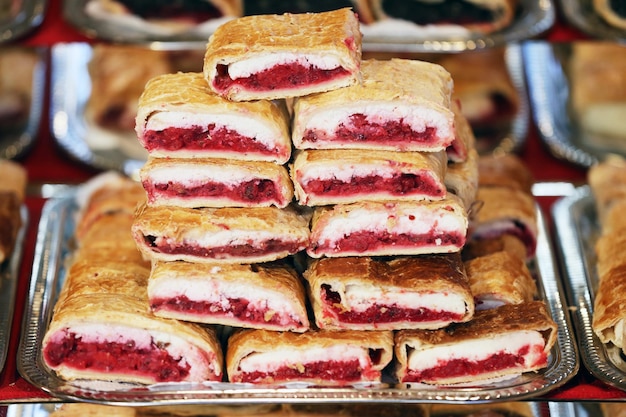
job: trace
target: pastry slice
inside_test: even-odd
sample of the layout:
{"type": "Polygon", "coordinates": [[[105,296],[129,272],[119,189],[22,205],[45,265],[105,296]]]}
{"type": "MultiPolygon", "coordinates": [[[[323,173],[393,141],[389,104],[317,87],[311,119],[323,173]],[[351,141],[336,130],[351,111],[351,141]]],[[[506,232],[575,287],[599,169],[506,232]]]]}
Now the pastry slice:
{"type": "Polygon", "coordinates": [[[284,208],[293,201],[293,185],[286,167],[272,162],[225,160],[218,158],[150,158],[140,171],[141,182],[147,194],[147,205],[172,205],[184,207],[238,207],[273,206],[284,208]]]}
{"type": "Polygon", "coordinates": [[[229,381],[239,383],[282,385],[293,382],[302,382],[317,386],[343,386],[361,383],[381,383],[381,372],[391,362],[393,353],[393,337],[390,331],[372,331],[368,332],[352,331],[334,331],[312,330],[304,333],[284,332],[273,332],[262,330],[243,330],[233,334],[228,340],[226,362],[229,381]]]}
{"type": "Polygon", "coordinates": [[[273,261],[296,253],[305,249],[309,242],[309,217],[296,211],[292,206],[284,209],[273,207],[231,208],[202,208],[196,209],[172,206],[156,206],[152,207],[144,205],[138,209],[132,229],[133,235],[138,248],[146,257],[154,260],[169,261],[179,260],[193,262],[251,263],[273,261]]]}
{"type": "Polygon", "coordinates": [[[522,240],[526,246],[527,258],[533,257],[536,249],[538,232],[536,205],[533,196],[519,190],[507,187],[478,187],[477,200],[481,205],[472,216],[470,227],[469,240],[490,239],[505,234],[511,234],[522,240]]]}
{"type": "Polygon", "coordinates": [[[517,1],[513,0],[444,0],[435,2],[427,0],[406,1],[400,0],[372,0],[372,7],[376,20],[386,20],[390,19],[408,21],[420,26],[427,26],[433,28],[441,27],[449,30],[449,26],[458,26],[477,33],[488,34],[504,28],[511,24],[514,17],[517,1]]]}
{"type": "Polygon", "coordinates": [[[274,162],[284,164],[289,160],[291,153],[291,144],[289,134],[289,118],[285,106],[275,102],[264,100],[236,103],[220,97],[211,91],[200,73],[175,73],[153,78],[146,85],[139,99],[135,130],[139,141],[150,155],[158,157],[175,157],[196,158],[217,157],[241,160],[254,160],[274,162]]]}
{"type": "Polygon", "coordinates": [[[536,283],[524,260],[515,255],[505,251],[501,251],[478,257],[464,263],[471,290],[474,297],[476,310],[480,310],[498,307],[504,304],[517,304],[532,301],[537,294],[536,283]]]}
{"type": "Polygon", "coordinates": [[[479,186],[483,187],[492,186],[500,186],[513,188],[524,192],[530,195],[532,194],[532,188],[535,181],[532,172],[518,156],[508,153],[500,154],[482,155],[478,160],[478,164],[479,186]]]}
{"type": "Polygon", "coordinates": [[[505,377],[512,377],[527,372],[539,370],[547,366],[549,353],[556,341],[556,323],[551,319],[544,303],[539,301],[533,301],[528,303],[504,305],[497,308],[477,311],[472,319],[465,323],[453,324],[443,329],[433,330],[401,330],[395,334],[395,351],[397,362],[396,374],[399,382],[444,385],[485,381],[505,377]]]}
{"type": "Polygon", "coordinates": [[[465,243],[468,223],[467,215],[462,203],[456,196],[449,194],[444,200],[409,202],[364,202],[347,205],[337,205],[333,207],[316,207],[312,220],[310,242],[307,252],[312,258],[329,257],[399,255],[411,255],[455,252],[460,251],[465,243]]]}
{"type": "Polygon", "coordinates": [[[347,88],[298,98],[294,104],[292,140],[297,149],[336,149],[341,148],[416,151],[443,151],[455,140],[454,117],[450,101],[453,84],[450,74],[441,66],[424,61],[404,59],[381,60],[369,59],[361,63],[363,82],[347,88]]]}
{"type": "Polygon", "coordinates": [[[509,234],[503,234],[490,238],[486,238],[467,241],[461,253],[464,261],[467,261],[478,257],[492,254],[501,251],[505,251],[519,259],[526,260],[527,257],[526,246],[524,242],[516,236],[509,234]]]}
{"type": "Polygon", "coordinates": [[[624,307],[626,304],[626,291],[626,262],[622,261],[621,264],[605,271],[599,277],[599,282],[598,287],[595,293],[593,317],[592,318],[592,327],[594,332],[603,344],[611,343],[620,348],[626,355],[626,310],[624,307]]]}
{"type": "Polygon", "coordinates": [[[475,204],[478,191],[479,178],[478,165],[479,155],[475,149],[470,149],[464,162],[452,162],[448,164],[444,179],[444,183],[448,192],[453,194],[460,198],[468,214],[471,214],[475,204]]]}
{"type": "Polygon", "coordinates": [[[431,329],[442,328],[454,322],[463,322],[471,319],[474,309],[474,302],[459,253],[436,255],[425,255],[413,257],[398,257],[388,260],[359,257],[325,258],[314,260],[304,274],[309,284],[311,300],[317,326],[323,329],[339,330],[343,329],[360,330],[396,330],[406,328],[431,329]]]}
{"type": "Polygon", "coordinates": [[[361,54],[361,35],[357,16],[349,7],[331,11],[316,13],[282,14],[245,16],[222,24],[209,38],[204,59],[204,76],[210,88],[220,95],[234,101],[273,99],[301,96],[344,87],[358,83],[361,54]]]}
{"type": "Polygon", "coordinates": [[[476,138],[469,122],[466,116],[462,114],[458,100],[452,101],[452,109],[454,113],[455,131],[455,137],[453,141],[446,149],[448,160],[451,162],[457,163],[466,161],[470,152],[476,148],[476,138]]]}
{"type": "Polygon", "coordinates": [[[401,152],[370,150],[366,152],[350,149],[298,151],[291,170],[297,201],[303,205],[313,206],[354,203],[362,200],[377,201],[387,200],[406,201],[443,199],[447,193],[443,180],[447,161],[444,151],[427,153],[415,152],[401,152]]]}
{"type": "Polygon", "coordinates": [[[618,29],[626,30],[626,11],[622,2],[610,0],[593,0],[592,6],[594,11],[599,15],[610,25],[618,29]]]}
{"type": "Polygon", "coordinates": [[[151,309],[157,316],[173,318],[194,322],[279,331],[291,331],[302,332],[308,329],[309,325],[305,303],[305,290],[300,278],[293,269],[285,265],[258,264],[205,264],[182,262],[162,262],[156,261],[153,265],[148,284],[148,295],[151,309]]]}

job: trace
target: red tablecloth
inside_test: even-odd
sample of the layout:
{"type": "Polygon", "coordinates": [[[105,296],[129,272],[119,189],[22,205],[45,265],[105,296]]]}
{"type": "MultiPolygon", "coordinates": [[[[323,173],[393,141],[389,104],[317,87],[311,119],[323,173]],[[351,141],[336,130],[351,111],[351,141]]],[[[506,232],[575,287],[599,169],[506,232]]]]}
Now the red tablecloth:
{"type": "MultiPolygon", "coordinates": [[[[23,263],[18,284],[18,292],[6,366],[0,376],[0,403],[50,401],[54,399],[42,391],[32,386],[20,377],[16,364],[16,357],[21,327],[21,322],[31,272],[38,221],[45,200],[37,197],[29,197],[26,202],[29,210],[30,219],[23,256],[23,263]]],[[[47,115],[48,108],[46,104],[42,123],[37,144],[21,161],[27,168],[30,181],[35,182],[80,183],[92,177],[97,171],[71,159],[57,147],[51,135],[47,115]]],[[[565,181],[582,184],[585,180],[586,170],[556,159],[550,155],[538,138],[535,128],[531,127],[526,145],[520,155],[534,173],[537,181],[565,181]]],[[[92,41],[65,22],[62,17],[61,8],[61,0],[50,0],[45,19],[40,27],[18,42],[25,45],[36,46],[49,46],[59,42],[92,41]]],[[[581,365],[580,373],[564,386],[550,393],[542,399],[553,400],[599,400],[626,399],[626,393],[601,383],[587,372],[581,365]]],[[[556,42],[586,39],[585,35],[563,23],[560,18],[554,28],[544,35],[545,39],[556,42]]],[[[555,198],[542,198],[540,202],[546,213],[555,198]]]]}

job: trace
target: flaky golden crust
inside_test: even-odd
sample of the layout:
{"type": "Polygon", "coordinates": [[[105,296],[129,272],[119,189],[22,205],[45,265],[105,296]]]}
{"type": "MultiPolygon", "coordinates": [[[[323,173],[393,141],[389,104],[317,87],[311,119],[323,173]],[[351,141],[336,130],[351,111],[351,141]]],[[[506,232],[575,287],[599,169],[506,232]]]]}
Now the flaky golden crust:
{"type": "MultiPolygon", "coordinates": [[[[182,309],[166,308],[156,310],[154,315],[191,321],[227,325],[237,327],[258,328],[277,331],[281,330],[302,332],[308,329],[309,325],[306,308],[306,295],[303,283],[293,269],[285,265],[257,264],[208,264],[181,262],[163,262],[157,261],[153,263],[148,284],[148,296],[150,300],[163,297],[163,290],[158,289],[159,286],[192,288],[212,290],[218,286],[224,288],[233,285],[240,287],[249,286],[249,292],[245,295],[241,294],[231,295],[232,298],[245,298],[249,303],[263,305],[264,301],[254,298],[258,291],[258,297],[266,297],[269,292],[284,304],[288,304],[294,313],[294,320],[299,320],[299,324],[282,325],[270,322],[275,312],[270,309],[265,313],[264,322],[253,322],[245,317],[239,317],[235,310],[229,315],[207,313],[207,315],[188,313],[182,309]]],[[[201,302],[201,298],[193,300],[201,302]]]]}
{"type": "Polygon", "coordinates": [[[483,187],[492,186],[499,186],[508,187],[520,190],[528,194],[532,194],[532,187],[535,181],[531,171],[518,156],[508,153],[502,154],[494,154],[481,156],[478,161],[479,186],[483,187]]]}
{"type": "Polygon", "coordinates": [[[470,285],[472,294],[478,301],[490,299],[498,300],[504,303],[516,304],[533,300],[537,293],[536,284],[524,260],[503,250],[489,255],[481,256],[465,262],[465,268],[470,285]]]}
{"type": "Polygon", "coordinates": [[[452,193],[459,197],[463,204],[468,215],[471,211],[477,196],[479,179],[477,166],[479,157],[478,152],[474,149],[469,149],[466,160],[462,162],[448,163],[444,181],[448,192],[452,193]]]}
{"type": "MultiPolygon", "coordinates": [[[[262,161],[248,161],[228,160],[227,164],[223,158],[158,158],[150,157],[140,170],[140,177],[148,196],[147,204],[152,206],[161,205],[174,205],[182,207],[239,207],[268,206],[272,205],[283,208],[291,203],[294,195],[293,184],[286,167],[272,162],[262,161]],[[274,186],[275,195],[271,198],[265,199],[254,198],[255,186],[269,182],[274,186]],[[220,193],[212,192],[221,185],[228,190],[230,187],[245,186],[244,190],[234,195],[224,192],[220,193]],[[161,193],[154,187],[167,185],[174,184],[172,194],[161,193]],[[209,192],[204,195],[202,191],[195,193],[194,189],[205,185],[209,192]]],[[[262,192],[270,188],[264,184],[262,192]]]]}
{"type": "MultiPolygon", "coordinates": [[[[297,98],[294,104],[294,116],[292,140],[296,148],[303,148],[303,136],[312,117],[318,114],[330,113],[345,109],[376,108],[390,103],[403,108],[429,112],[435,112],[447,121],[449,138],[445,137],[447,145],[452,141],[454,132],[454,115],[451,109],[451,96],[453,88],[453,82],[449,73],[439,65],[424,61],[394,58],[389,60],[364,60],[361,64],[362,82],[346,88],[297,98]]],[[[443,135],[442,131],[437,134],[443,135]]]]}
{"type": "Polygon", "coordinates": [[[623,15],[619,15],[616,11],[612,6],[610,0],[593,0],[593,9],[610,25],[622,29],[626,29],[626,19],[623,15]]]}
{"type": "Polygon", "coordinates": [[[626,335],[623,329],[626,321],[626,299],[622,296],[615,296],[626,294],[626,262],[622,261],[625,256],[621,255],[622,262],[612,268],[602,272],[597,289],[595,293],[593,318],[592,319],[592,328],[602,343],[607,343],[611,342],[623,350],[626,350],[626,335]]]}
{"type": "Polygon", "coordinates": [[[527,259],[527,251],[524,242],[519,238],[510,234],[506,234],[488,238],[484,238],[475,240],[471,240],[467,242],[462,251],[462,256],[464,261],[491,254],[501,251],[505,251],[514,256],[522,260],[527,259]]]}
{"type": "Polygon", "coordinates": [[[132,228],[133,237],[140,251],[150,259],[167,261],[178,260],[197,262],[207,262],[246,263],[271,261],[293,254],[290,249],[269,250],[264,254],[266,242],[290,242],[296,251],[303,250],[309,242],[309,217],[299,212],[292,206],[282,209],[273,207],[229,208],[190,208],[171,206],[153,206],[142,205],[137,210],[132,228]],[[223,252],[203,254],[186,253],[170,253],[158,251],[147,239],[163,240],[168,246],[196,245],[202,252],[217,248],[225,248],[223,252]],[[227,247],[245,244],[251,248],[249,254],[229,253],[227,247]],[[201,241],[216,237],[206,244],[201,241]]]}
{"type": "MultiPolygon", "coordinates": [[[[511,24],[514,17],[515,10],[518,2],[517,0],[464,0],[468,2],[492,12],[495,19],[491,22],[464,23],[463,26],[472,31],[488,34],[506,27],[511,24]]],[[[381,20],[390,18],[383,5],[383,0],[372,0],[371,4],[374,15],[377,20],[381,20]]],[[[428,23],[431,25],[443,24],[449,25],[449,19],[442,21],[434,21],[428,23]]],[[[403,18],[401,15],[395,18],[403,18]]]]}
{"type": "Polygon", "coordinates": [[[435,200],[443,198],[445,194],[445,186],[443,182],[447,162],[445,152],[400,152],[376,150],[363,151],[352,149],[329,149],[327,150],[307,150],[297,152],[293,163],[290,167],[290,173],[295,189],[295,196],[299,203],[303,205],[314,206],[355,203],[361,200],[378,201],[391,199],[396,200],[413,200],[430,199],[435,200]],[[377,175],[386,178],[390,176],[389,171],[393,171],[394,175],[416,175],[426,180],[441,191],[440,196],[430,190],[423,192],[408,190],[401,194],[391,190],[386,190],[382,187],[372,187],[364,184],[362,191],[353,193],[343,193],[338,195],[320,192],[308,192],[307,181],[320,178],[316,173],[325,172],[335,172],[334,178],[351,178],[345,180],[346,184],[355,178],[377,175]]]}
{"type": "MultiPolygon", "coordinates": [[[[289,132],[289,117],[284,106],[272,101],[260,100],[236,103],[218,96],[211,91],[200,73],[180,73],[166,74],[152,79],[146,84],[143,92],[139,98],[135,129],[139,140],[143,143],[146,126],[151,116],[160,112],[182,112],[190,115],[235,116],[260,123],[273,133],[272,139],[276,141],[276,148],[281,150],[277,162],[284,163],[289,159],[291,147],[289,132]]],[[[244,153],[234,151],[227,154],[235,159],[246,158],[244,153]]],[[[156,156],[174,156],[163,150],[155,150],[150,152],[156,156]]],[[[185,157],[192,157],[199,152],[189,152],[185,157]]]]}
{"type": "MultiPolygon", "coordinates": [[[[286,349],[303,352],[317,348],[326,349],[344,345],[361,348],[367,351],[371,350],[380,351],[380,358],[371,364],[374,370],[380,371],[392,361],[393,351],[393,333],[389,331],[337,331],[311,330],[304,333],[282,332],[273,332],[262,330],[241,330],[233,334],[228,340],[228,345],[226,355],[226,365],[229,379],[233,380],[241,372],[238,368],[241,360],[253,354],[286,349]]],[[[338,381],[329,381],[321,374],[319,377],[309,381],[316,385],[335,385],[338,381]]],[[[321,361],[335,361],[339,358],[331,357],[320,357],[321,361]]],[[[265,382],[284,382],[286,381],[274,380],[270,376],[265,382]]],[[[290,362],[284,364],[289,367],[290,362]]]]}
{"type": "Polygon", "coordinates": [[[358,19],[351,9],[344,8],[328,12],[274,15],[263,15],[247,16],[232,20],[221,25],[210,37],[206,49],[203,74],[210,87],[215,90],[215,80],[218,74],[218,68],[257,57],[270,57],[278,53],[287,53],[292,55],[321,57],[337,59],[341,67],[348,72],[347,76],[338,78],[334,81],[315,85],[303,85],[297,88],[254,91],[233,87],[219,93],[232,100],[240,101],[244,100],[271,99],[299,96],[349,86],[358,82],[361,53],[361,36],[358,19]]]}
{"type": "MultiPolygon", "coordinates": [[[[385,260],[366,257],[351,257],[325,258],[314,260],[303,274],[309,285],[309,294],[318,327],[326,329],[355,328],[352,324],[338,322],[324,314],[322,297],[325,292],[324,288],[329,287],[330,291],[338,293],[341,298],[333,305],[347,311],[351,310],[350,303],[344,296],[348,287],[379,289],[382,295],[390,292],[413,293],[418,297],[440,292],[447,294],[453,293],[464,300],[466,307],[466,313],[460,321],[470,320],[474,310],[474,302],[459,253],[452,254],[426,255],[415,257],[397,257],[391,260],[385,260]]],[[[441,327],[440,323],[423,323],[399,319],[394,322],[380,323],[374,322],[358,327],[372,329],[387,329],[441,327]]],[[[371,299],[372,305],[377,303],[377,299],[371,299]]],[[[384,301],[384,303],[393,303],[393,301],[384,301]]]]}

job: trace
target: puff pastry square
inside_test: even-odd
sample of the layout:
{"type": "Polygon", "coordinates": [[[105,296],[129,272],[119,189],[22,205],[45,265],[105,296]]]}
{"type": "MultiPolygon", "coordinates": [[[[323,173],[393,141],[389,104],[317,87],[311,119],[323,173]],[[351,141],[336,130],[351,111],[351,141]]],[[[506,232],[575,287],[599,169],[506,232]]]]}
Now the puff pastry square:
{"type": "Polygon", "coordinates": [[[319,207],[315,209],[312,220],[310,242],[307,252],[312,258],[329,257],[401,255],[410,255],[457,252],[461,250],[466,240],[468,221],[466,210],[459,198],[449,193],[444,200],[409,202],[365,202],[329,207],[319,207]]]}
{"type": "Polygon", "coordinates": [[[297,152],[291,170],[297,200],[301,205],[316,206],[334,204],[347,204],[365,200],[371,201],[394,200],[437,200],[445,198],[446,190],[443,179],[446,171],[447,158],[444,152],[402,152],[371,150],[366,152],[350,149],[330,149],[328,150],[309,150],[297,152]]]}
{"type": "Polygon", "coordinates": [[[414,151],[444,151],[455,139],[454,118],[450,102],[453,83],[450,74],[441,66],[423,61],[396,58],[389,60],[367,59],[360,64],[364,82],[347,88],[298,98],[294,104],[292,141],[297,149],[333,149],[342,148],[414,151]]]}
{"type": "Polygon", "coordinates": [[[294,195],[293,185],[286,167],[272,162],[230,160],[226,163],[222,158],[156,158],[150,157],[140,171],[141,182],[147,194],[147,204],[152,205],[172,205],[184,207],[239,207],[272,206],[283,208],[291,203],[294,195]]]}
{"type": "Polygon", "coordinates": [[[182,262],[157,262],[153,264],[148,284],[148,295],[151,308],[155,315],[194,322],[279,331],[289,331],[304,332],[310,327],[306,309],[305,290],[300,278],[293,269],[286,265],[260,264],[206,264],[182,262]]]}
{"type": "Polygon", "coordinates": [[[276,102],[264,100],[236,103],[215,94],[209,89],[201,73],[175,73],[153,78],[146,84],[143,92],[139,99],[135,128],[138,140],[150,155],[158,157],[219,157],[232,159],[268,161],[283,164],[289,160],[291,153],[291,143],[289,133],[289,117],[285,106],[276,102]]]}
{"type": "Polygon", "coordinates": [[[173,206],[151,206],[143,205],[137,211],[132,228],[132,232],[138,248],[148,259],[169,261],[244,263],[253,263],[273,261],[298,253],[308,246],[310,233],[308,216],[299,212],[292,206],[282,209],[273,207],[231,208],[189,208],[173,206]]]}
{"type": "Polygon", "coordinates": [[[352,331],[334,331],[312,330],[304,333],[284,332],[271,332],[263,330],[243,330],[233,334],[228,340],[226,363],[229,381],[277,385],[293,382],[302,382],[317,386],[344,386],[359,383],[377,383],[381,381],[381,371],[391,362],[393,354],[393,336],[391,331],[372,331],[368,332],[352,331]]]}
{"type": "Polygon", "coordinates": [[[435,255],[425,255],[413,257],[397,257],[391,260],[366,257],[323,258],[314,261],[304,273],[310,287],[310,296],[317,326],[322,329],[381,330],[397,330],[405,328],[431,329],[442,328],[452,323],[470,320],[474,311],[474,301],[459,253],[435,255]]]}
{"type": "Polygon", "coordinates": [[[328,12],[273,15],[257,15],[241,17],[222,24],[209,38],[204,59],[204,75],[209,85],[216,93],[234,101],[274,99],[301,96],[341,88],[359,82],[361,53],[361,36],[358,18],[350,8],[342,8],[328,12]]]}
{"type": "Polygon", "coordinates": [[[395,334],[395,350],[397,362],[396,374],[399,381],[406,383],[410,382],[443,385],[483,381],[506,376],[511,376],[541,369],[547,366],[549,353],[556,340],[556,324],[549,315],[544,302],[533,301],[528,303],[504,305],[498,308],[476,311],[472,320],[465,323],[452,324],[446,328],[437,330],[401,330],[395,334]]]}
{"type": "Polygon", "coordinates": [[[533,300],[537,294],[536,283],[526,264],[525,259],[505,251],[501,251],[478,257],[465,262],[465,269],[475,301],[475,309],[480,310],[497,307],[504,304],[516,304],[533,300]]]}

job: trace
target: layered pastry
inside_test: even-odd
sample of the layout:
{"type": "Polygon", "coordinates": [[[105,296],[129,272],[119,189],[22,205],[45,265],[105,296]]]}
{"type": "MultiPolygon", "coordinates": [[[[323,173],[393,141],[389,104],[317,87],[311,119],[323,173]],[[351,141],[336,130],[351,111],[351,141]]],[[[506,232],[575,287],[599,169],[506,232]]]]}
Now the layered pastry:
{"type": "MultiPolygon", "coordinates": [[[[578,123],[586,132],[608,138],[603,141],[603,145],[619,143],[613,140],[626,138],[626,46],[606,41],[585,41],[572,43],[572,53],[569,59],[570,91],[570,102],[578,123]]],[[[598,143],[599,138],[595,137],[593,143],[598,143]]]]}
{"type": "Polygon", "coordinates": [[[505,28],[510,25],[514,17],[517,1],[513,0],[446,0],[435,2],[424,0],[411,1],[395,0],[372,0],[371,4],[376,20],[395,20],[408,21],[420,26],[437,27],[457,26],[473,32],[488,34],[505,28]]]}
{"type": "Polygon", "coordinates": [[[453,98],[459,102],[462,114],[466,117],[474,133],[478,139],[478,148],[483,153],[492,148],[511,130],[511,126],[520,109],[520,99],[518,91],[511,78],[507,65],[505,53],[507,49],[501,47],[456,54],[446,54],[437,62],[450,72],[454,81],[454,89],[453,98]]]}
{"type": "Polygon", "coordinates": [[[340,330],[344,329],[363,330],[435,329],[444,327],[454,322],[463,322],[471,319],[474,309],[474,303],[460,254],[425,255],[413,257],[397,257],[390,260],[361,257],[326,258],[314,260],[304,273],[309,285],[311,301],[317,326],[323,329],[340,330]]]}
{"type": "Polygon", "coordinates": [[[387,200],[406,201],[443,199],[446,194],[446,188],[443,180],[446,170],[447,159],[444,151],[427,153],[417,152],[402,152],[371,150],[366,152],[350,149],[330,149],[297,151],[291,170],[297,201],[303,205],[313,206],[355,203],[362,200],[377,201],[387,200]]]}
{"type": "MultiPolygon", "coordinates": [[[[622,261],[619,265],[614,266],[598,272],[599,276],[599,282],[595,293],[594,306],[592,321],[592,329],[602,343],[606,344],[610,343],[620,348],[622,352],[626,352],[626,312],[624,308],[625,301],[623,296],[626,290],[626,262],[622,261]]],[[[621,250],[618,256],[623,258],[621,250]]]]}
{"type": "Polygon", "coordinates": [[[516,236],[509,234],[503,234],[490,238],[486,238],[467,241],[461,253],[464,261],[467,261],[482,256],[492,254],[496,252],[505,251],[514,256],[525,261],[527,258],[527,251],[525,243],[516,236]]]}
{"type": "Polygon", "coordinates": [[[297,2],[281,0],[268,1],[248,0],[242,0],[244,15],[281,14],[286,13],[307,13],[305,12],[317,13],[329,11],[336,9],[348,7],[352,7],[357,15],[361,23],[367,24],[373,22],[374,18],[368,0],[327,0],[323,1],[317,0],[302,0],[297,2]]]}
{"type": "Polygon", "coordinates": [[[494,186],[499,186],[513,188],[524,192],[530,195],[532,194],[532,188],[535,181],[531,171],[518,156],[510,153],[483,155],[478,159],[478,170],[479,186],[483,187],[494,186]]]}
{"type": "Polygon", "coordinates": [[[140,178],[147,195],[147,205],[173,205],[183,207],[235,207],[274,206],[283,208],[291,203],[294,195],[293,185],[286,167],[272,162],[227,160],[227,162],[219,158],[156,158],[150,157],[140,170],[140,178]]]}
{"type": "Polygon", "coordinates": [[[247,329],[234,333],[228,340],[226,356],[226,363],[229,381],[239,383],[282,385],[292,382],[301,382],[316,386],[343,386],[361,383],[381,383],[381,372],[391,362],[393,354],[393,336],[391,331],[332,331],[312,330],[304,333],[284,332],[275,332],[247,329]]]}
{"type": "Polygon", "coordinates": [[[156,36],[171,36],[193,31],[208,30],[210,26],[204,29],[204,25],[214,21],[220,22],[242,15],[242,6],[240,0],[211,0],[193,1],[183,0],[169,1],[165,0],[157,1],[129,0],[89,0],[85,5],[85,14],[104,23],[118,27],[145,31],[156,36]]]}
{"type": "Polygon", "coordinates": [[[491,309],[476,311],[473,319],[465,323],[453,324],[443,329],[435,330],[401,330],[395,334],[395,351],[397,362],[396,374],[399,382],[444,385],[486,381],[498,378],[511,377],[527,372],[536,371],[547,366],[549,353],[556,341],[557,326],[550,316],[544,303],[539,300],[520,304],[509,304],[491,309]]]}
{"type": "Polygon", "coordinates": [[[594,11],[604,19],[611,26],[624,30],[626,29],[626,9],[623,3],[618,0],[593,0],[592,4],[594,11]]]}
{"type": "Polygon", "coordinates": [[[471,291],[475,301],[475,309],[480,310],[498,307],[504,304],[515,304],[532,301],[538,293],[536,283],[527,266],[524,259],[505,251],[499,251],[469,260],[464,263],[466,273],[469,280],[471,291]]]}
{"type": "Polygon", "coordinates": [[[451,107],[454,113],[455,133],[455,137],[451,144],[446,149],[448,160],[451,162],[457,163],[466,161],[469,152],[476,148],[476,138],[468,119],[462,112],[458,99],[451,102],[451,107]]]}
{"type": "Polygon", "coordinates": [[[511,234],[523,241],[526,247],[527,258],[534,256],[536,250],[538,231],[536,205],[533,196],[521,190],[502,186],[479,186],[476,199],[481,203],[480,208],[476,210],[471,219],[469,240],[491,239],[504,234],[511,234]]]}
{"type": "Polygon", "coordinates": [[[4,262],[12,254],[15,247],[19,231],[23,224],[22,221],[21,210],[24,199],[28,174],[25,168],[16,162],[9,160],[0,159],[0,177],[3,181],[0,185],[0,263],[4,262]]]}
{"type": "Polygon", "coordinates": [[[341,148],[416,151],[444,151],[455,140],[454,117],[450,101],[453,83],[449,73],[441,66],[423,61],[404,59],[378,60],[369,59],[361,62],[362,83],[344,89],[298,98],[294,104],[292,140],[297,149],[336,149],[341,148]]]}
{"type": "Polygon", "coordinates": [[[308,247],[310,234],[309,225],[310,216],[299,212],[292,206],[282,209],[274,207],[230,208],[189,208],[173,206],[150,206],[144,205],[137,210],[132,229],[133,235],[139,249],[146,257],[155,260],[169,261],[247,263],[268,262],[298,253],[308,247]]]}
{"type": "Polygon", "coordinates": [[[280,331],[304,332],[309,328],[309,321],[307,316],[304,286],[295,271],[286,265],[261,264],[257,265],[243,264],[205,264],[181,262],[157,262],[153,263],[148,284],[148,295],[151,308],[155,315],[195,322],[280,331]]]}
{"type": "Polygon", "coordinates": [[[214,94],[208,87],[200,73],[175,73],[153,78],[147,84],[139,99],[136,123],[137,138],[150,155],[157,157],[179,157],[192,158],[217,157],[241,160],[253,160],[275,162],[281,164],[287,163],[291,155],[291,144],[289,134],[289,118],[285,106],[273,101],[262,100],[236,103],[214,94]]]}
{"type": "Polygon", "coordinates": [[[342,8],[332,11],[316,13],[253,15],[232,20],[219,26],[209,39],[204,60],[204,75],[210,87],[218,94],[235,101],[284,98],[302,96],[318,92],[327,91],[352,85],[360,81],[361,35],[358,18],[351,8],[342,8]]]}
{"type": "Polygon", "coordinates": [[[468,225],[467,213],[460,199],[449,193],[444,200],[409,202],[372,202],[366,201],[358,203],[328,207],[319,207],[315,209],[311,223],[310,244],[306,251],[312,258],[329,257],[402,255],[459,252],[465,243],[468,225]]]}
{"type": "Polygon", "coordinates": [[[469,149],[465,161],[454,163],[448,163],[444,179],[444,183],[448,192],[453,194],[459,197],[469,215],[473,208],[477,196],[479,183],[478,164],[479,156],[476,149],[469,149]]]}

